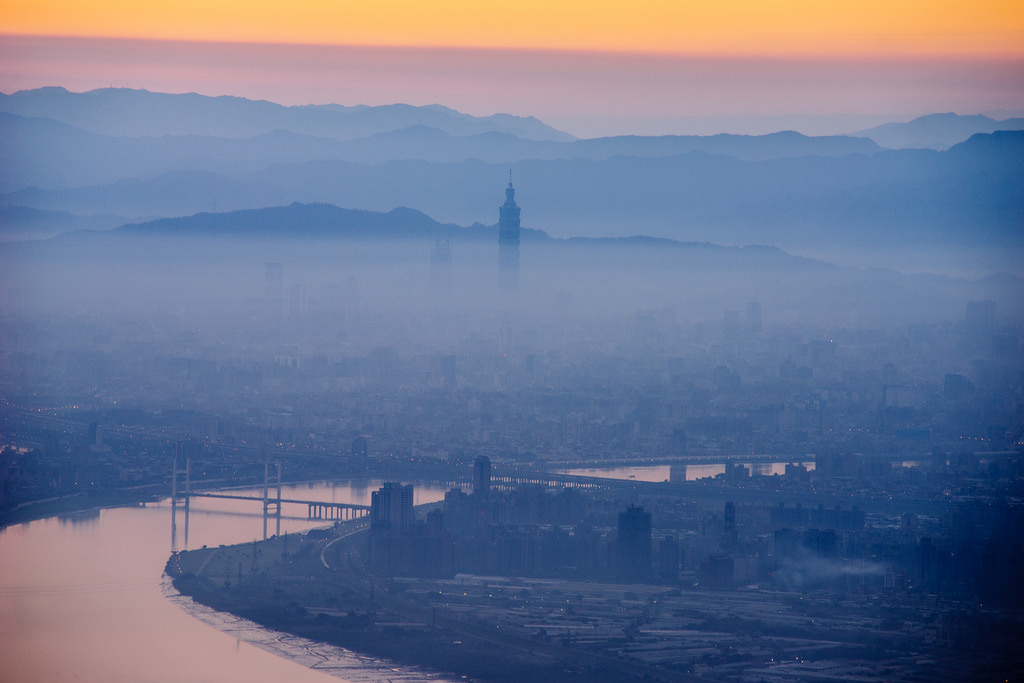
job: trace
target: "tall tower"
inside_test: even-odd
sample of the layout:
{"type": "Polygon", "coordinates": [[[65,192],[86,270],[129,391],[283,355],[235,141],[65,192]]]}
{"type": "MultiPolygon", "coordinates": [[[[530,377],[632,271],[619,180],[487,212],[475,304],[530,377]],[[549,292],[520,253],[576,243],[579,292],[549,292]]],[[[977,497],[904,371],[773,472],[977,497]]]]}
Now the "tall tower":
{"type": "Polygon", "coordinates": [[[506,201],[499,209],[499,286],[504,289],[514,289],[518,288],[520,229],[520,209],[514,201],[514,189],[512,184],[510,170],[510,179],[506,192],[506,201]]]}

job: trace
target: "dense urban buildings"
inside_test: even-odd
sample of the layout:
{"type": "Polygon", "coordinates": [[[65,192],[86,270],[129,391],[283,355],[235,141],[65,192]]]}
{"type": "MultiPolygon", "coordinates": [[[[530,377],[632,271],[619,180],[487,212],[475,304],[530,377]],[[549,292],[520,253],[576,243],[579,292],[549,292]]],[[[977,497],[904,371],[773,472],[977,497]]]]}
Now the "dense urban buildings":
{"type": "MultiPolygon", "coordinates": [[[[655,676],[704,675],[716,679],[802,680],[812,675],[892,680],[1020,670],[1008,643],[1021,629],[1022,399],[1021,322],[993,284],[977,285],[948,316],[923,316],[874,304],[827,315],[739,292],[728,301],[700,299],[693,289],[657,287],[660,300],[584,300],[581,281],[565,277],[561,291],[524,277],[514,304],[498,286],[472,292],[475,306],[458,307],[460,243],[452,244],[452,285],[431,286],[431,242],[416,246],[420,265],[326,273],[322,282],[283,261],[252,260],[245,294],[220,302],[133,309],[10,313],[4,321],[1,504],[7,520],[79,501],[123,502],[167,496],[176,449],[197,489],[263,481],[267,463],[281,463],[285,482],[352,477],[386,482],[371,495],[369,526],[338,564],[361,569],[393,616],[351,618],[376,639],[421,607],[445,624],[476,631],[499,625],[520,640],[556,648],[572,661],[599,653],[655,676]],[[413,495],[421,482],[446,488],[443,502],[415,511],[413,495]],[[962,652],[981,652],[984,666],[966,661],[962,652]]],[[[324,605],[295,582],[289,598],[313,621],[324,605]]],[[[561,244],[537,258],[563,259],[581,254],[561,244]]],[[[595,246],[587,258],[620,268],[595,246]]],[[[345,525],[317,532],[325,544],[345,525]]],[[[603,269],[593,286],[623,272],[603,269]]],[[[629,270],[637,279],[661,274],[629,270]]]]}

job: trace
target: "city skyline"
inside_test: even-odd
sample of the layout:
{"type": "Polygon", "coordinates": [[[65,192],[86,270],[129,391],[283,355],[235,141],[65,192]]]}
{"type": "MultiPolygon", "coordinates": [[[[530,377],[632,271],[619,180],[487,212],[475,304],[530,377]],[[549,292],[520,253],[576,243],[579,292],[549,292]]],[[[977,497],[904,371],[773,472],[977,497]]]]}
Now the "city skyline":
{"type": "Polygon", "coordinates": [[[1024,85],[1024,9],[1006,2],[760,3],[748,0],[618,3],[297,3],[0,1],[0,390],[0,613],[0,671],[19,680],[296,681],[572,682],[1024,680],[1024,264],[1024,85]]]}

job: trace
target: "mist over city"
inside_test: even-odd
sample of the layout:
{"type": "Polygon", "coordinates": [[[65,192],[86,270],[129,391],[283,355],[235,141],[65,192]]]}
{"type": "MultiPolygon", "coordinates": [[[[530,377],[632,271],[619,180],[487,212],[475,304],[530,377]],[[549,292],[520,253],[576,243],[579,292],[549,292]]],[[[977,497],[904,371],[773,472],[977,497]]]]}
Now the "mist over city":
{"type": "Polygon", "coordinates": [[[264,46],[228,36],[151,34],[125,24],[124,34],[41,32],[28,12],[2,40],[12,65],[0,70],[0,545],[0,677],[6,680],[217,681],[885,681],[1014,680],[1024,675],[1024,268],[1024,85],[1016,52],[915,56],[827,53],[810,37],[791,58],[764,42],[767,58],[688,55],[661,47],[648,19],[652,48],[632,53],[593,25],[590,43],[496,45],[493,52],[442,32],[448,48],[403,39],[264,46]],[[790,95],[789,104],[752,84],[763,78],[790,95]],[[659,83],[693,94],[656,97],[659,83]]]}

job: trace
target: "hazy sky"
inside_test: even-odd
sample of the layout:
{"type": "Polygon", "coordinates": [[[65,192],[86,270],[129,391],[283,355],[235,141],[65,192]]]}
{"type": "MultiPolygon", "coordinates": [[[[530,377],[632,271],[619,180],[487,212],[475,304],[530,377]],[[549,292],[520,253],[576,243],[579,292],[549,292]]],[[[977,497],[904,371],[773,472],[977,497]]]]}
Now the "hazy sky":
{"type": "Polygon", "coordinates": [[[289,104],[337,102],[342,104],[441,103],[475,115],[502,112],[533,115],[575,134],[757,132],[793,128],[810,133],[853,131],[883,121],[942,111],[968,114],[1001,110],[1004,116],[1024,111],[1024,5],[1019,2],[886,0],[839,4],[808,1],[768,3],[764,0],[535,2],[498,3],[435,1],[326,2],[319,0],[229,2],[184,0],[171,3],[110,0],[0,0],[5,35],[0,36],[0,90],[7,92],[50,84],[81,90],[112,85],[173,92],[192,91],[263,98],[289,104]]]}

